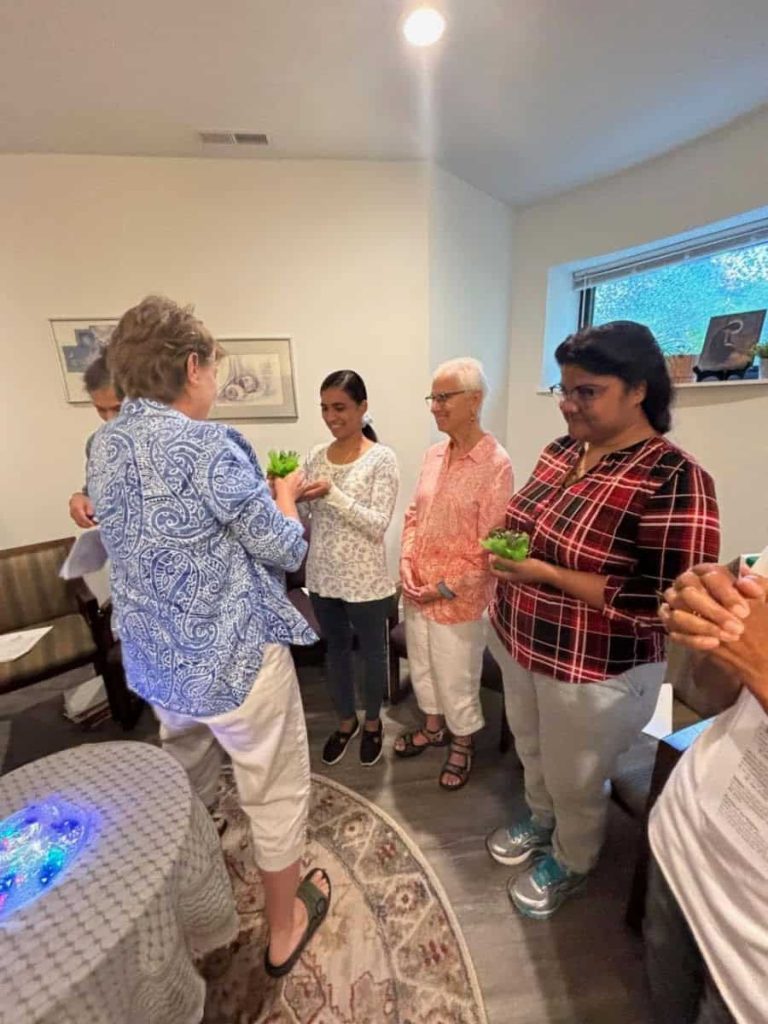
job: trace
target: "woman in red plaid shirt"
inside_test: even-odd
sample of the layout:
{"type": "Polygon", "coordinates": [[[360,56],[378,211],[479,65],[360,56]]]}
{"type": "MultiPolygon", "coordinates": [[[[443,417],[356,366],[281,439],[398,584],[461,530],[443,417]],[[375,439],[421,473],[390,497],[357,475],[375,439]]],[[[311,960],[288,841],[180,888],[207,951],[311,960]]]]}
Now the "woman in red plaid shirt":
{"type": "Polygon", "coordinates": [[[508,865],[532,864],[508,884],[508,896],[523,915],[539,919],[549,918],[568,896],[582,887],[599,854],[604,835],[609,781],[619,755],[630,746],[653,714],[663,676],[665,652],[664,632],[658,616],[659,593],[692,564],[718,559],[719,517],[712,478],[690,457],[663,437],[669,431],[672,388],[664,358],[650,329],[628,320],[588,328],[567,338],[555,352],[563,382],[553,388],[569,431],[542,452],[528,483],[512,497],[507,510],[507,529],[528,532],[531,541],[529,558],[519,562],[490,558],[499,585],[491,608],[491,650],[502,669],[508,719],[524,769],[528,815],[491,833],[486,844],[493,859],[508,865]]]}

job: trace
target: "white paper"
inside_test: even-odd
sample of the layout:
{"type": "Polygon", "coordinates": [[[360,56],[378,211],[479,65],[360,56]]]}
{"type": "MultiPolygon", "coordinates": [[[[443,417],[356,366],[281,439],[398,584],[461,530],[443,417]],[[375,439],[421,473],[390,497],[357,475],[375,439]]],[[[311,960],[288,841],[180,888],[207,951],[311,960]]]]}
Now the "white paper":
{"type": "Polygon", "coordinates": [[[79,535],[68,556],[61,568],[59,574],[62,579],[72,579],[96,572],[102,568],[108,560],[108,555],[101,540],[100,529],[92,528],[79,535]]]}
{"type": "Polygon", "coordinates": [[[15,660],[26,654],[38,643],[41,638],[51,631],[52,625],[33,629],[0,635],[0,662],[7,662],[15,660]]]}
{"type": "Polygon", "coordinates": [[[660,690],[656,708],[652,717],[642,731],[648,735],[658,739],[668,736],[673,730],[673,691],[671,683],[663,683],[660,690]]]}
{"type": "Polygon", "coordinates": [[[755,869],[768,879],[768,716],[751,693],[744,693],[740,699],[737,712],[726,735],[720,740],[717,759],[706,774],[701,791],[703,809],[716,824],[721,835],[734,846],[747,853],[755,869]]]}
{"type": "Polygon", "coordinates": [[[96,708],[103,706],[108,701],[102,676],[97,676],[65,692],[64,697],[65,715],[72,720],[83,717],[96,708]]]}

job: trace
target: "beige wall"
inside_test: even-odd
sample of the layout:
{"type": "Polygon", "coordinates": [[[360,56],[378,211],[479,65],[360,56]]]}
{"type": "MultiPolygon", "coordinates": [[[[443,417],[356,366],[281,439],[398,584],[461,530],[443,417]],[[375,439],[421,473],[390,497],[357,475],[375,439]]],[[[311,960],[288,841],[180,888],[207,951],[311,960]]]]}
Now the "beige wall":
{"type": "Polygon", "coordinates": [[[432,370],[443,361],[460,356],[472,356],[482,360],[491,388],[483,413],[483,424],[503,443],[506,435],[507,407],[506,384],[508,372],[508,330],[511,293],[511,211],[509,207],[459,179],[436,168],[432,175],[430,231],[430,361],[432,370]]]}
{"type": "MultiPolygon", "coordinates": [[[[510,341],[509,404],[507,442],[519,480],[529,472],[540,447],[562,430],[562,421],[552,399],[535,393],[541,383],[543,338],[545,334],[547,279],[551,267],[643,244],[764,206],[768,203],[768,111],[763,111],[722,131],[633,170],[517,212],[514,234],[514,265],[510,341]]],[[[768,540],[768,387],[719,387],[702,392],[680,390],[673,439],[695,455],[717,480],[724,529],[723,550],[728,556],[737,551],[760,549],[768,540]]],[[[549,323],[549,331],[562,337],[572,325],[566,321],[549,323]]]]}
{"type": "Polygon", "coordinates": [[[83,444],[98,422],[92,409],[66,404],[47,318],[115,316],[148,293],[160,291],[182,302],[194,302],[201,317],[218,335],[288,335],[293,339],[299,418],[294,424],[237,424],[262,456],[271,446],[305,449],[328,436],[319,415],[317,387],[325,373],[343,366],[359,370],[367,381],[377,432],[399,455],[403,478],[401,504],[391,546],[396,547],[400,512],[411,490],[431,426],[423,402],[429,362],[429,181],[420,165],[403,163],[233,161],[29,156],[0,156],[0,318],[4,371],[0,378],[0,427],[3,439],[0,467],[4,498],[0,508],[0,548],[73,533],[66,502],[83,478],[83,444]]]}

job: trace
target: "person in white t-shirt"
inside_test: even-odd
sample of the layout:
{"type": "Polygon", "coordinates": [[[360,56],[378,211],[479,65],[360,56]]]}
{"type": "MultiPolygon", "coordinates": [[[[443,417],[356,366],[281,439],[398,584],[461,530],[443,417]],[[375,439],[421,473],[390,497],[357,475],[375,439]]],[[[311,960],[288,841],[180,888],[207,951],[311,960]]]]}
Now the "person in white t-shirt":
{"type": "MultiPolygon", "coordinates": [[[[724,566],[701,565],[679,577],[667,593],[660,612],[672,639],[699,653],[719,690],[730,685],[735,701],[701,735],[680,761],[651,814],[650,835],[652,854],[645,926],[648,978],[658,1024],[756,1024],[768,1020],[766,984],[768,977],[768,604],[768,578],[750,573],[737,578],[724,566]]],[[[768,547],[755,568],[768,563],[768,547]]]]}
{"type": "Polygon", "coordinates": [[[329,766],[338,763],[361,728],[356,708],[352,660],[352,633],[356,633],[364,665],[363,694],[365,716],[360,743],[360,762],[365,766],[375,765],[382,753],[383,730],[380,713],[388,673],[388,621],[396,588],[387,570],[384,536],[392,517],[398,492],[399,474],[395,452],[379,442],[367,416],[367,391],[361,376],[352,370],[340,370],[328,375],[320,386],[321,414],[334,440],[314,447],[303,468],[308,482],[300,500],[311,503],[311,537],[306,569],[306,584],[327,650],[327,682],[340,725],[323,745],[322,761],[329,766]]]}

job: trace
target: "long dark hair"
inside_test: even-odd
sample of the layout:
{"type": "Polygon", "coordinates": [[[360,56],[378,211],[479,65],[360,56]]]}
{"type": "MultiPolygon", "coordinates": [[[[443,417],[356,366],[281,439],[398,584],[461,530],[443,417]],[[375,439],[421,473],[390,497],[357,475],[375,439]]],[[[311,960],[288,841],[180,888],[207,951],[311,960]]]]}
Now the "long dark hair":
{"type": "Polygon", "coordinates": [[[619,377],[630,388],[645,383],[646,395],[642,403],[643,412],[654,430],[663,435],[671,429],[671,409],[673,390],[665,358],[651,330],[643,324],[622,320],[587,327],[565,339],[555,351],[555,358],[559,366],[574,365],[594,374],[619,377]]]}
{"type": "MultiPolygon", "coordinates": [[[[361,376],[353,370],[346,369],[332,372],[323,381],[320,388],[321,393],[331,388],[342,390],[353,401],[358,405],[367,400],[367,392],[365,384],[361,376]]],[[[378,442],[378,438],[371,424],[366,422],[362,429],[363,435],[374,443],[378,442]]]]}

